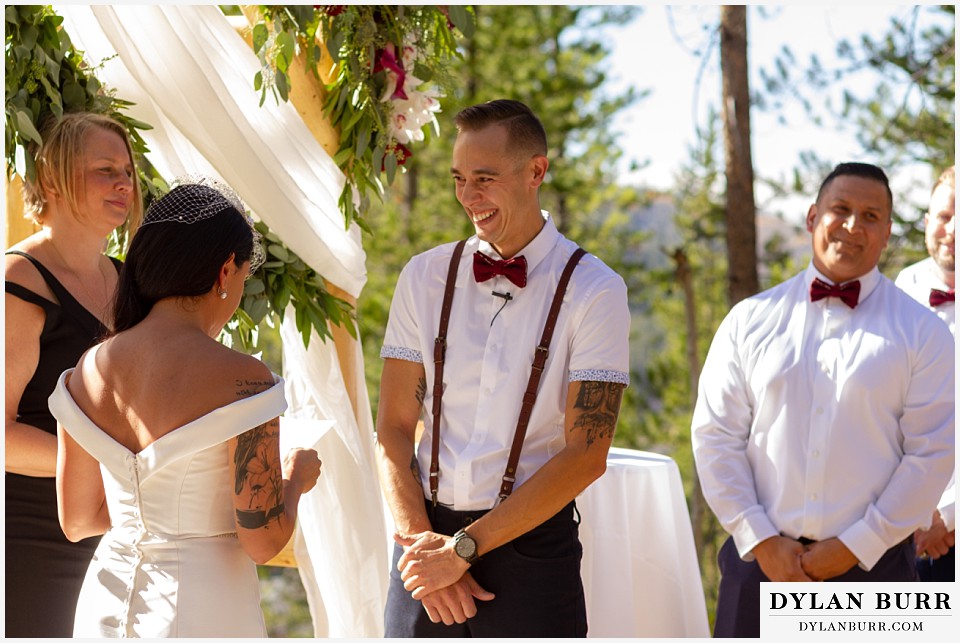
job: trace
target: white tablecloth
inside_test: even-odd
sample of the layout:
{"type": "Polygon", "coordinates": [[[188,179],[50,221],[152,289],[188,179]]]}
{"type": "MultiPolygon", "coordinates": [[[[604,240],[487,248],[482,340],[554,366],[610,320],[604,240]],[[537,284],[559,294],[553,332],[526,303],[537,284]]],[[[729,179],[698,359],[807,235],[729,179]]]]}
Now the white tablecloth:
{"type": "MultiPolygon", "coordinates": [[[[580,537],[584,551],[581,568],[587,606],[589,637],[678,637],[709,638],[710,634],[702,585],[685,497],[677,465],[671,458],[653,453],[617,448],[611,448],[606,473],[576,499],[581,516],[580,537]]],[[[387,524],[389,560],[393,550],[393,524],[389,509],[383,504],[387,524]]]]}
{"type": "Polygon", "coordinates": [[[581,515],[580,536],[584,549],[581,571],[585,589],[590,637],[710,637],[710,632],[690,521],[678,467],[669,457],[646,452],[615,448],[610,451],[606,473],[578,497],[577,504],[581,515]]]}

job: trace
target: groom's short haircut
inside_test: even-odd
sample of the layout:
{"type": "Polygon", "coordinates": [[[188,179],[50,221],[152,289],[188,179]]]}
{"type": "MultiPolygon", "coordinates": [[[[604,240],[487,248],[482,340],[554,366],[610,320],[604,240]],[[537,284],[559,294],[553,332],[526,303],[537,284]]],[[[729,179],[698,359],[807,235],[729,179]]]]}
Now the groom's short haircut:
{"type": "Polygon", "coordinates": [[[503,125],[508,133],[510,147],[531,156],[541,155],[547,156],[547,144],[545,130],[541,122],[528,106],[518,101],[506,99],[499,99],[467,107],[459,112],[454,118],[458,131],[478,131],[492,125],[503,125]]]}

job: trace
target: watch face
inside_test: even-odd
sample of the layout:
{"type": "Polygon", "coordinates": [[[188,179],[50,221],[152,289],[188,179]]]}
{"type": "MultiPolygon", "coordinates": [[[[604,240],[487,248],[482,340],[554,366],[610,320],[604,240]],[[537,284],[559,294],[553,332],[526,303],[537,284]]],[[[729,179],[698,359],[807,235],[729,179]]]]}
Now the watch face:
{"type": "Polygon", "coordinates": [[[469,535],[464,535],[455,543],[455,550],[457,554],[463,558],[468,559],[472,557],[476,554],[476,543],[469,535]]]}

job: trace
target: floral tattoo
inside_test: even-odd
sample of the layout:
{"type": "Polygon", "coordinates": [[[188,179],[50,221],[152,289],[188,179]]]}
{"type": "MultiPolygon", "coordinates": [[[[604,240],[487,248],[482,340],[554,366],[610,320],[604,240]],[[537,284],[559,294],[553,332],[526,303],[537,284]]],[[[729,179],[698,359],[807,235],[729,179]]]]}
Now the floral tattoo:
{"type": "Polygon", "coordinates": [[[276,442],[279,432],[279,424],[276,419],[238,435],[238,440],[235,456],[235,493],[239,495],[247,490],[250,498],[248,509],[236,509],[237,521],[240,526],[249,529],[255,529],[266,526],[272,520],[279,520],[284,511],[283,490],[279,452],[276,448],[271,448],[271,442],[276,442]]]}

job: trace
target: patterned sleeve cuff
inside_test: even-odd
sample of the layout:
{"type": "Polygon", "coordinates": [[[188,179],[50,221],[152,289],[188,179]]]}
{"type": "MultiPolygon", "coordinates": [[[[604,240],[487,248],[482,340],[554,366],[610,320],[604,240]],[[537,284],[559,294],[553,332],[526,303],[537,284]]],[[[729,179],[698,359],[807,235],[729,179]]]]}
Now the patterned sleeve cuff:
{"type": "Polygon", "coordinates": [[[381,359],[385,359],[392,358],[419,363],[423,363],[422,352],[404,347],[384,345],[381,350],[380,355],[381,359]]]}
{"type": "Polygon", "coordinates": [[[574,370],[569,372],[568,382],[583,381],[611,382],[625,385],[629,385],[629,374],[617,371],[607,370],[586,369],[584,370],[574,370]]]}

